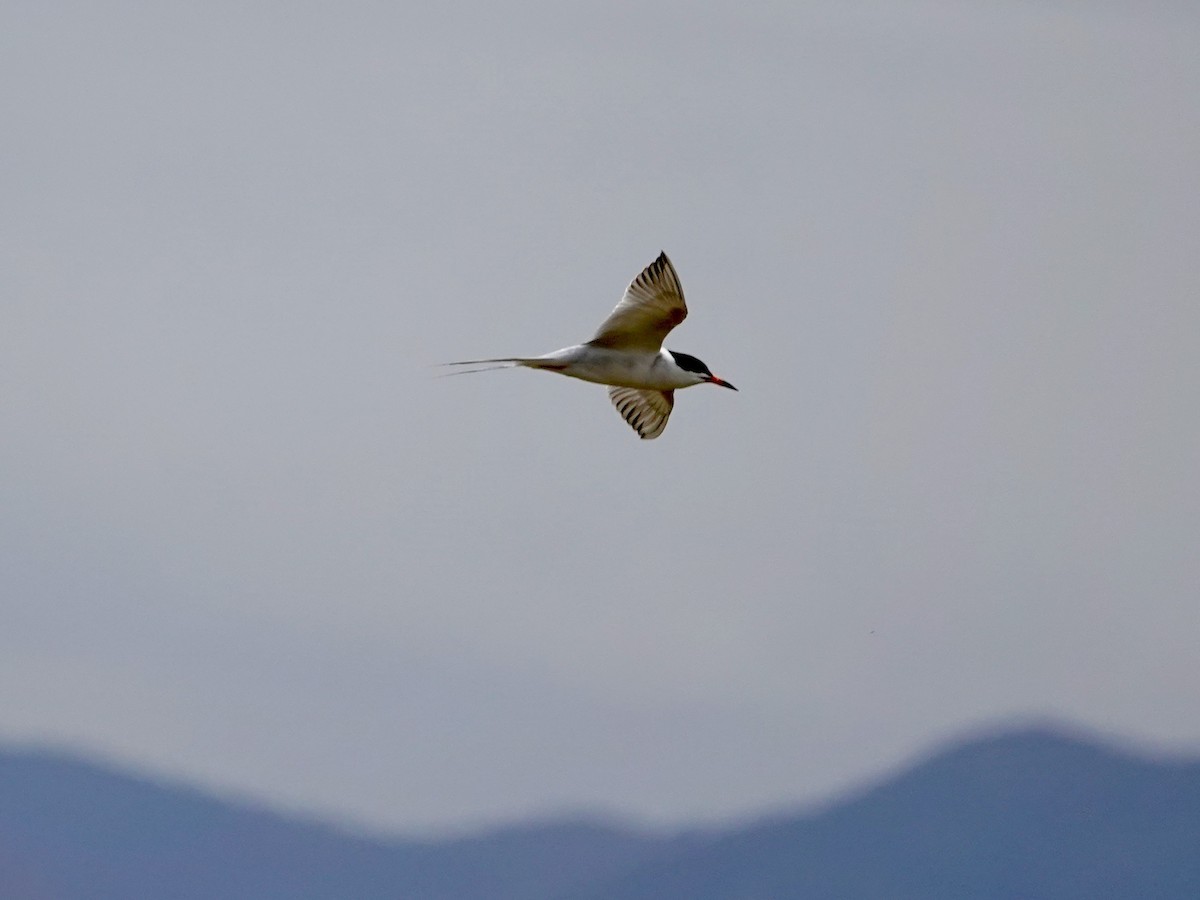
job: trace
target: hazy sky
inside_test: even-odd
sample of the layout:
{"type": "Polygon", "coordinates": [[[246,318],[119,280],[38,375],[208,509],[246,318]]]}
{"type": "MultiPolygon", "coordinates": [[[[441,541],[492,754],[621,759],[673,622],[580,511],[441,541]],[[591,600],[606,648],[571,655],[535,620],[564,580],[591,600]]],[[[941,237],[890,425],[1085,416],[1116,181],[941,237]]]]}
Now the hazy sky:
{"type": "Polygon", "coordinates": [[[570,809],[601,809],[666,823],[733,815],[830,795],[949,737],[1012,716],[1052,716],[1148,743],[1200,749],[1200,12],[1188,2],[606,3],[3,3],[0,26],[0,739],[60,742],[228,790],[389,828],[455,827],[570,809]],[[667,344],[699,356],[742,391],[686,390],[662,439],[640,442],[596,386],[524,370],[438,379],[434,363],[480,356],[541,353],[587,338],[637,272],[665,248],[678,268],[692,313],[667,344]]]}

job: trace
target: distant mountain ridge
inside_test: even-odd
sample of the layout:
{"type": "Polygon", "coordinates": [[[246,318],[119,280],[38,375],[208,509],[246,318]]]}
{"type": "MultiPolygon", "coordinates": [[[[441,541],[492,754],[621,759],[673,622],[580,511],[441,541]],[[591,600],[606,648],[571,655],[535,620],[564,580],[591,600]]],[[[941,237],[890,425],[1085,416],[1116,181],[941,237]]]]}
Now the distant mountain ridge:
{"type": "Polygon", "coordinates": [[[51,751],[0,751],[0,897],[4,900],[252,900],[675,900],[785,900],[789,898],[988,898],[1087,898],[1200,898],[1200,760],[1155,760],[1049,728],[1003,732],[960,743],[874,786],[812,813],[780,815],[727,830],[662,837],[597,822],[531,823],[438,842],[368,838],[170,785],[163,785],[51,751]]]}

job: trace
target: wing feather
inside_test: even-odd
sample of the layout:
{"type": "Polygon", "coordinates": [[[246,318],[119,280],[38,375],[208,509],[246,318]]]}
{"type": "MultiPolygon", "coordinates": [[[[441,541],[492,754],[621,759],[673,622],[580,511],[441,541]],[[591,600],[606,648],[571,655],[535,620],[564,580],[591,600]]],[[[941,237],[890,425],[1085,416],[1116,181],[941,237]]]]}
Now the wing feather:
{"type": "Polygon", "coordinates": [[[642,439],[655,439],[664,431],[673,407],[673,391],[646,390],[623,387],[611,386],[608,390],[610,399],[617,410],[642,439]]]}
{"type": "Polygon", "coordinates": [[[588,343],[612,349],[657,352],[668,333],[687,317],[687,309],[677,273],[664,251],[632,281],[621,300],[588,343]]]}

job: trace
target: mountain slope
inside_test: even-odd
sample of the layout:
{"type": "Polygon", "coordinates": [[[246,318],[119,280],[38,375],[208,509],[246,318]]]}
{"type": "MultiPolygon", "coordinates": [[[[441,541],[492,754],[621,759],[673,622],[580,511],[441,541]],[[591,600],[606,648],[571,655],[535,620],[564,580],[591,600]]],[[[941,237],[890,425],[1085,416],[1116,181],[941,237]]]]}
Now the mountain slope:
{"type": "Polygon", "coordinates": [[[678,852],[681,841],[646,838],[631,830],[586,823],[545,823],[498,830],[474,837],[434,842],[369,839],[330,827],[212,798],[188,788],[151,782],[59,754],[43,752],[0,752],[0,896],[7,900],[105,900],[170,897],[174,900],[263,900],[268,897],[295,900],[363,900],[407,898],[446,900],[480,897],[513,900],[544,897],[579,884],[600,881],[660,852],[678,852]]]}
{"type": "Polygon", "coordinates": [[[952,898],[956,900],[1046,897],[1061,900],[1109,898],[1200,898],[1200,762],[1154,762],[1044,730],[1030,730],[977,740],[945,752],[875,788],[817,814],[763,823],[724,837],[703,850],[647,867],[575,896],[592,900],[697,900],[805,898],[952,898]]]}
{"type": "Polygon", "coordinates": [[[185,787],[155,783],[53,752],[0,752],[0,896],[8,900],[107,900],[168,897],[178,900],[343,900],[650,900],[785,900],[789,898],[1056,898],[1200,898],[1200,762],[1155,761],[1047,730],[1023,730],[962,743],[874,787],[812,814],[773,818],[728,831],[663,839],[619,827],[583,822],[542,823],[489,831],[468,838],[434,841],[372,839],[212,797],[185,787]]]}

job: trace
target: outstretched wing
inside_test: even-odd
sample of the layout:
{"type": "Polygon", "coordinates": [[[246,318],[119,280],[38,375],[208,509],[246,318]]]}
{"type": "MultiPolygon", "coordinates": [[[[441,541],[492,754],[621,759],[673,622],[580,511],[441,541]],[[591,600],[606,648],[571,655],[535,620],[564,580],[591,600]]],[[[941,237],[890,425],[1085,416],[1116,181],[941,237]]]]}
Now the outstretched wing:
{"type": "Polygon", "coordinates": [[[632,281],[621,300],[590,341],[592,345],[614,349],[655,352],[659,350],[666,335],[686,318],[687,310],[677,273],[665,253],[662,254],[632,281]]]}
{"type": "Polygon", "coordinates": [[[642,439],[653,439],[659,436],[665,428],[673,407],[673,391],[661,391],[612,386],[608,390],[610,399],[618,411],[642,439]]]}

